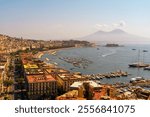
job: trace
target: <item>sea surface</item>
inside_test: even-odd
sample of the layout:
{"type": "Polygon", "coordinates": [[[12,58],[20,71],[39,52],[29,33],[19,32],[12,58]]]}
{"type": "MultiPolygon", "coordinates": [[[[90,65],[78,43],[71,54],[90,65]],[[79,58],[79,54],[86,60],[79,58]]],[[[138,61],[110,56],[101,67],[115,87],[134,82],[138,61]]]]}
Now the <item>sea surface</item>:
{"type": "Polygon", "coordinates": [[[127,77],[122,77],[109,79],[103,78],[105,79],[99,80],[103,83],[109,83],[113,84],[117,82],[129,82],[131,78],[141,76],[145,78],[146,79],[150,79],[150,71],[144,70],[142,69],[144,68],[137,69],[139,68],[130,68],[129,69],[128,64],[140,61],[150,64],[150,45],[124,45],[124,47],[107,47],[101,46],[93,47],[77,48],[73,48],[61,50],[58,51],[56,55],[46,54],[44,54],[41,58],[41,60],[45,61],[46,58],[49,58],[51,60],[46,62],[51,63],[57,63],[60,67],[68,70],[72,72],[80,72],[83,74],[88,74],[107,73],[113,72],[119,70],[120,70],[128,72],[130,75],[127,77]],[[74,67],[73,64],[65,62],[64,60],[60,59],[61,57],[80,58],[84,58],[90,61],[92,61],[92,63],[89,63],[87,67],[86,68],[82,68],[74,67]],[[143,52],[143,50],[147,50],[149,52],[143,52]]]}

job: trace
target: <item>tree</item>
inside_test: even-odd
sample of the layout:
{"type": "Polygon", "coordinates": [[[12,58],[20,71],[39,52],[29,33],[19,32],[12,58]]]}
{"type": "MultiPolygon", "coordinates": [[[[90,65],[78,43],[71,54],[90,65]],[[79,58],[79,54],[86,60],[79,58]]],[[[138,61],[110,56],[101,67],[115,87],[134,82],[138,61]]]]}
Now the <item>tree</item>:
{"type": "Polygon", "coordinates": [[[12,67],[14,66],[10,65],[8,67],[10,71],[14,68],[12,67]]]}
{"type": "Polygon", "coordinates": [[[13,85],[14,81],[13,83],[13,80],[5,80],[4,79],[3,84],[6,88],[8,91],[8,87],[12,85],[13,85]]]}
{"type": "Polygon", "coordinates": [[[0,85],[2,82],[2,80],[0,80],[0,85]]]}
{"type": "Polygon", "coordinates": [[[23,83],[24,79],[25,78],[20,77],[22,78],[16,78],[16,82],[21,83],[23,83]]]}
{"type": "Polygon", "coordinates": [[[12,85],[13,84],[13,80],[4,80],[3,84],[4,82],[4,86],[8,87],[12,85]]]}
{"type": "Polygon", "coordinates": [[[38,53],[38,51],[34,50],[32,52],[33,56],[34,55],[38,53]]]}

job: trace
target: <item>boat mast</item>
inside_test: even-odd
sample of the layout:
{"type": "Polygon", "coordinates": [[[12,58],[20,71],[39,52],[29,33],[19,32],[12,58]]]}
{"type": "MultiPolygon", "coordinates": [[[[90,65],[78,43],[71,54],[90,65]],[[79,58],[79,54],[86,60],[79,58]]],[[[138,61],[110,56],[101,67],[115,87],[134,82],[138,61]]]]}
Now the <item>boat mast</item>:
{"type": "Polygon", "coordinates": [[[138,50],[138,63],[137,68],[138,66],[137,74],[139,77],[140,73],[140,50],[138,50]]]}
{"type": "Polygon", "coordinates": [[[140,50],[138,50],[138,64],[140,64],[140,50]]]}

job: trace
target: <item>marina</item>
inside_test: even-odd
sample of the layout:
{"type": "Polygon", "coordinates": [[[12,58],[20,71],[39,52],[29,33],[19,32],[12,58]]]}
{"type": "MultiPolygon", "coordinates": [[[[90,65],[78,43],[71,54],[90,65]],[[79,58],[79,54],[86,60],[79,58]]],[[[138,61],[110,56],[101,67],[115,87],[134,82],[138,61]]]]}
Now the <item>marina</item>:
{"type": "Polygon", "coordinates": [[[58,58],[66,62],[71,64],[75,67],[86,69],[90,63],[91,65],[92,63],[92,61],[86,59],[81,57],[60,57],[58,58]]]}
{"type": "MultiPolygon", "coordinates": [[[[138,59],[137,56],[137,52],[139,49],[144,50],[150,50],[149,46],[142,45],[140,46],[134,46],[136,45],[129,46],[127,45],[121,48],[109,48],[101,46],[96,47],[96,50],[95,48],[73,48],[62,50],[57,51],[57,55],[53,55],[50,53],[46,53],[42,56],[41,60],[45,60],[45,58],[49,58],[50,61],[47,61],[47,63],[52,63],[61,67],[68,70],[73,73],[76,72],[80,72],[83,74],[87,75],[87,77],[92,77],[90,78],[94,80],[98,80],[100,79],[103,83],[107,83],[126,82],[130,82],[131,78],[138,77],[136,76],[141,76],[145,78],[146,79],[150,79],[149,65],[150,61],[150,56],[147,54],[144,55],[144,62],[136,62],[129,67],[129,63],[131,63],[131,61],[135,61],[138,59]],[[117,72],[120,70],[123,72],[127,72],[121,75],[117,72]],[[135,69],[137,68],[141,68],[139,70],[135,69]],[[100,49],[98,51],[97,48],[98,48],[100,49]],[[114,54],[110,54],[108,53],[113,53],[114,54]],[[107,54],[108,54],[110,55],[108,57],[107,54]],[[115,72],[113,74],[112,70],[113,71],[115,72]],[[134,51],[131,49],[135,49],[134,51]],[[129,54],[124,54],[127,53],[129,54]],[[106,56],[104,57],[105,54],[106,56]]],[[[142,60],[143,56],[141,56],[140,60],[142,60]]]]}
{"type": "Polygon", "coordinates": [[[46,100],[44,101],[37,101],[32,103],[22,102],[22,101],[11,103],[2,101],[0,108],[1,116],[9,117],[10,116],[26,116],[54,116],[79,117],[84,115],[88,117],[106,116],[111,116],[115,117],[120,116],[130,116],[135,117],[141,115],[149,115],[150,104],[142,100],[150,100],[150,29],[149,31],[150,25],[150,1],[146,0],[140,1],[118,0],[73,0],[47,0],[43,1],[39,0],[23,0],[8,1],[1,0],[0,5],[1,12],[0,27],[0,100],[46,100]],[[110,100],[109,102],[97,103],[98,100],[110,100]],[[62,103],[58,103],[62,101],[51,101],[53,100],[69,100],[62,103]],[[125,100],[133,100],[133,104],[131,101],[122,101],[125,100]],[[120,100],[117,104],[115,100],[120,100]],[[79,100],[84,100],[81,102],[77,101],[79,100]],[[47,102],[51,99],[50,103],[47,102]]]}
{"type": "Polygon", "coordinates": [[[105,78],[109,78],[107,79],[113,78],[126,77],[129,75],[127,72],[124,72],[120,70],[119,71],[113,72],[102,74],[101,73],[88,75],[85,76],[89,78],[89,80],[99,80],[105,78]]]}

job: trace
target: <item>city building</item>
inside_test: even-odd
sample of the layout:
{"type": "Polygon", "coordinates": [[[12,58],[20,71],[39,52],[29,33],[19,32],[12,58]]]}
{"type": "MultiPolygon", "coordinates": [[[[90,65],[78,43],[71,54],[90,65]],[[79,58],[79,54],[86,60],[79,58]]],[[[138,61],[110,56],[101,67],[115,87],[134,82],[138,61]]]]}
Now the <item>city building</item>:
{"type": "Polygon", "coordinates": [[[94,93],[96,91],[100,91],[102,88],[102,86],[97,83],[93,81],[82,81],[78,82],[74,82],[70,87],[70,90],[78,90],[79,92],[79,96],[87,99],[91,99],[89,100],[93,99],[94,93]]]}
{"type": "Polygon", "coordinates": [[[56,76],[55,74],[56,81],[57,79],[58,87],[64,92],[66,92],[70,90],[70,87],[74,82],[83,81],[89,80],[87,78],[81,75],[79,75],[68,73],[63,73],[59,72],[61,73],[57,72],[56,76]]]}
{"type": "Polygon", "coordinates": [[[6,74],[5,76],[6,72],[6,71],[5,67],[6,69],[7,57],[5,55],[1,55],[3,56],[0,56],[0,95],[4,90],[3,81],[4,81],[6,74]]]}
{"type": "Polygon", "coordinates": [[[54,76],[48,75],[29,75],[27,76],[28,90],[28,98],[31,99],[47,99],[45,98],[49,99],[54,98],[57,93],[57,85],[56,80],[52,77],[54,76]]]}
{"type": "Polygon", "coordinates": [[[80,97],[79,92],[78,90],[74,90],[70,91],[62,95],[57,97],[56,100],[86,100],[86,98],[80,97]]]}
{"type": "Polygon", "coordinates": [[[28,53],[29,54],[22,54],[21,56],[23,69],[24,73],[24,77],[26,80],[27,85],[28,97],[30,99],[53,99],[57,94],[57,83],[53,76],[49,73],[46,73],[41,61],[36,61],[38,60],[34,59],[32,54],[28,53]]]}

